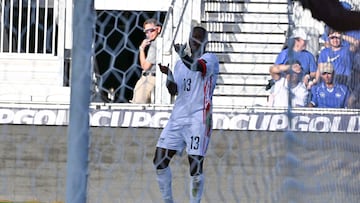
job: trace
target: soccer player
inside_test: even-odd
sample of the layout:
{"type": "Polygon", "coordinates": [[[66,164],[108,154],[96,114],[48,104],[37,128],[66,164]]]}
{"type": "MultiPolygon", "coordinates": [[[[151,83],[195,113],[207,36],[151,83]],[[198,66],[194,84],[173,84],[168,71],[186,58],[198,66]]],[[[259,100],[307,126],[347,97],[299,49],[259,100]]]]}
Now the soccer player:
{"type": "Polygon", "coordinates": [[[190,202],[200,202],[204,186],[203,164],[212,131],[212,97],[219,71],[219,62],[217,57],[213,54],[204,52],[207,41],[207,32],[203,27],[197,26],[192,28],[189,39],[191,57],[184,52],[187,45],[175,44],[174,47],[180,58],[176,63],[174,69],[174,73],[166,66],[159,64],[160,69],[162,73],[167,74],[167,86],[168,90],[171,95],[177,95],[169,121],[163,130],[157,142],[153,163],[156,169],[157,179],[162,197],[165,202],[169,203],[173,202],[172,187],[172,174],[169,164],[175,153],[181,155],[185,148],[188,155],[190,173],[190,202]]]}

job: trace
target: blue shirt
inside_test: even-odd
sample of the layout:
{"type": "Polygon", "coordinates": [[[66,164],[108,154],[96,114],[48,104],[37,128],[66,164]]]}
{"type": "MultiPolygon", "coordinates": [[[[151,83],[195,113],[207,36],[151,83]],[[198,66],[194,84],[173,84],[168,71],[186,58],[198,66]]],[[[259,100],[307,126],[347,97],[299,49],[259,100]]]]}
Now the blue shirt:
{"type": "MultiPolygon", "coordinates": [[[[346,35],[354,38],[359,40],[360,38],[360,30],[350,30],[352,31],[348,31],[344,33],[346,35]]],[[[322,39],[326,42],[328,42],[329,41],[328,36],[327,28],[325,28],[325,31],[321,37],[321,39],[322,39]]],[[[341,44],[346,47],[350,47],[350,43],[349,42],[345,40],[341,40],[341,44]]]]}
{"type": "Polygon", "coordinates": [[[342,46],[340,50],[334,51],[330,48],[325,48],[320,52],[318,60],[318,63],[324,63],[331,62],[334,67],[335,73],[337,75],[343,75],[350,76],[351,74],[352,67],[353,53],[347,47],[343,46],[342,46]]]}
{"type": "Polygon", "coordinates": [[[344,85],[340,84],[335,84],[333,88],[329,90],[326,86],[324,82],[321,82],[321,83],[313,87],[312,86],[311,93],[311,102],[315,107],[324,108],[343,108],[347,107],[347,102],[349,94],[348,88],[344,85]]]}
{"type": "MultiPolygon", "coordinates": [[[[293,55],[293,60],[291,61],[296,61],[296,60],[300,62],[302,67],[305,74],[309,74],[311,72],[316,72],[317,68],[315,60],[315,57],[309,51],[305,50],[298,52],[293,51],[292,53],[293,55]]],[[[286,64],[286,63],[289,59],[289,48],[286,48],[280,52],[276,59],[275,64],[286,64]]]]}

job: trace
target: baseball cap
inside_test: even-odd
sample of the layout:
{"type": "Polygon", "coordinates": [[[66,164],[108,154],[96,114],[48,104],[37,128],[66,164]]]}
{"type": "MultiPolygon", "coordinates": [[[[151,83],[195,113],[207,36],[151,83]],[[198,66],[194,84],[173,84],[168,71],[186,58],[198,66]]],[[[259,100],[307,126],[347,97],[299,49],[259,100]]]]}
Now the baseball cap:
{"type": "Polygon", "coordinates": [[[332,64],[333,63],[325,63],[324,65],[320,66],[320,72],[323,73],[332,73],[334,72],[334,68],[332,64]]]}
{"type": "Polygon", "coordinates": [[[308,40],[308,37],[306,32],[304,31],[306,30],[300,29],[296,29],[294,30],[293,31],[293,35],[292,33],[291,38],[300,38],[304,40],[308,40]]]}

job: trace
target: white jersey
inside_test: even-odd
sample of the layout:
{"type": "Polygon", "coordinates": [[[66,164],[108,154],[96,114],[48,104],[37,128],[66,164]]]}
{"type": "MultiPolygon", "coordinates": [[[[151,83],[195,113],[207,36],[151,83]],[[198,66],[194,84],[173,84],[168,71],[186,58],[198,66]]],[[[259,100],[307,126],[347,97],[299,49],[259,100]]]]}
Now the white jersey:
{"type": "Polygon", "coordinates": [[[308,100],[309,92],[306,87],[304,83],[300,82],[296,87],[291,88],[292,96],[292,107],[303,107],[307,106],[308,100]]]}
{"type": "MultiPolygon", "coordinates": [[[[288,82],[285,77],[281,77],[279,80],[275,81],[275,83],[270,90],[269,102],[269,106],[276,107],[288,107],[288,82]]],[[[299,82],[296,87],[291,88],[292,97],[291,102],[292,107],[303,107],[307,105],[307,101],[309,92],[308,91],[305,86],[302,82],[299,82]]]]}
{"type": "Polygon", "coordinates": [[[274,107],[287,107],[288,105],[288,93],[287,82],[286,78],[282,77],[279,80],[275,81],[274,85],[272,86],[270,90],[269,101],[269,106],[274,107]]]}
{"type": "Polygon", "coordinates": [[[218,75],[219,71],[219,62],[217,56],[210,53],[206,53],[200,58],[206,61],[206,72],[195,71],[189,70],[181,60],[177,62],[174,68],[174,79],[177,85],[178,94],[176,98],[170,120],[176,123],[181,124],[185,124],[195,122],[205,122],[206,119],[211,119],[212,113],[212,102],[213,92],[215,88],[218,75]]]}

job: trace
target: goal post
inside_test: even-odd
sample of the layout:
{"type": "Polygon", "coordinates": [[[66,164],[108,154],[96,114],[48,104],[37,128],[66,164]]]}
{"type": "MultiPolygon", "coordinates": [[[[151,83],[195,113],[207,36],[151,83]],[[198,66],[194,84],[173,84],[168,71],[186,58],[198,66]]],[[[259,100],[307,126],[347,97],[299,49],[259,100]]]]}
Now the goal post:
{"type": "Polygon", "coordinates": [[[72,67],[70,109],[70,113],[68,133],[67,163],[66,194],[66,202],[77,203],[85,203],[87,198],[88,166],[89,138],[90,140],[89,127],[89,109],[91,94],[91,84],[93,48],[95,17],[94,13],[94,4],[93,0],[77,0],[73,2],[74,7],[73,14],[73,40],[74,42],[72,48],[72,67]]]}

